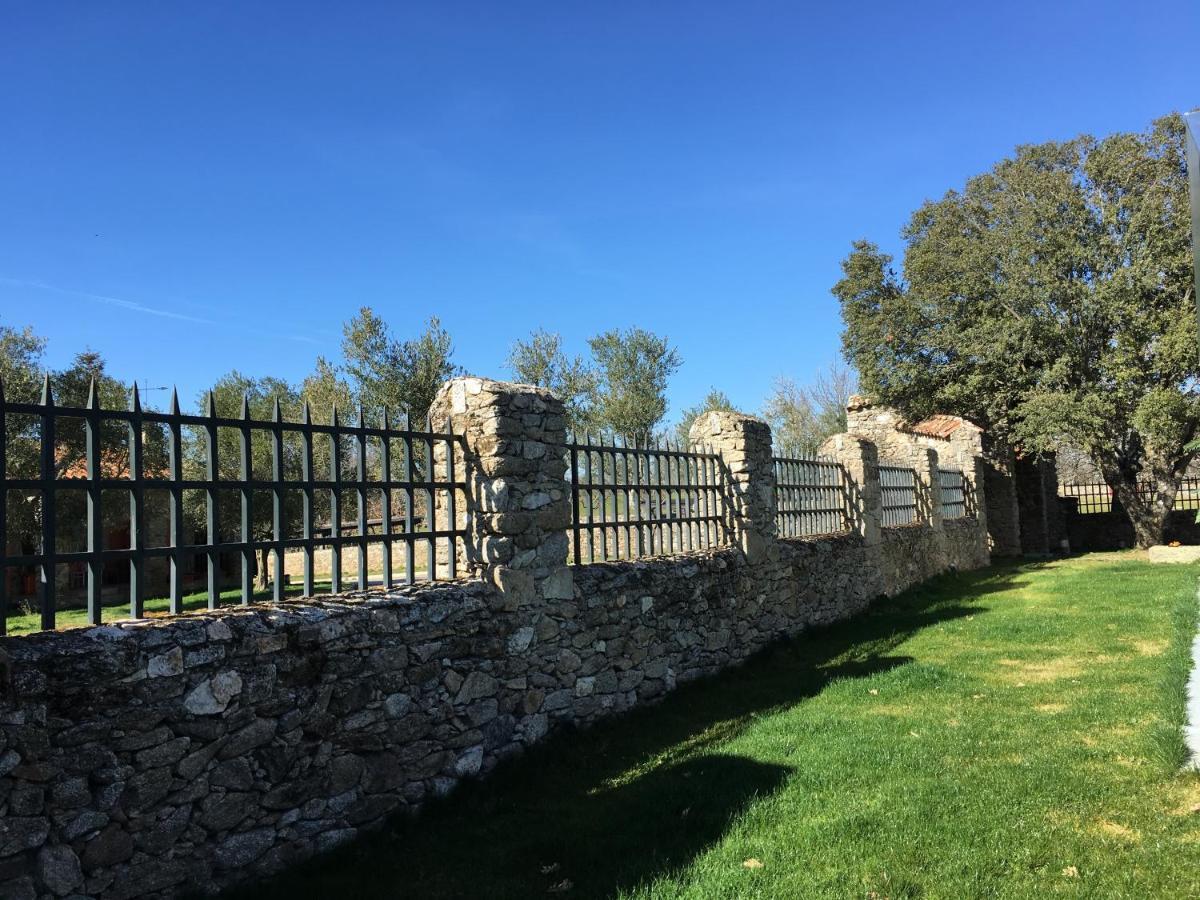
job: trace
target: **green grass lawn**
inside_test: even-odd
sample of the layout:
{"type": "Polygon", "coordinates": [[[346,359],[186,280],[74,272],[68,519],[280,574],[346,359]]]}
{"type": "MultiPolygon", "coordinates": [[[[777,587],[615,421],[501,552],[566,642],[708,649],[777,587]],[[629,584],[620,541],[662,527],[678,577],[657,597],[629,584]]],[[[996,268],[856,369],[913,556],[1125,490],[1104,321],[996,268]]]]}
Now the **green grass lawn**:
{"type": "Polygon", "coordinates": [[[1134,554],[1099,554],[1062,561],[997,567],[982,573],[945,577],[878,606],[855,621],[786,644],[732,673],[682,689],[662,703],[582,733],[560,736],[452,796],[349,847],[244,892],[244,898],[522,898],[544,896],[669,898],[1200,897],[1200,776],[1178,773],[1184,752],[1179,730],[1199,571],[1194,567],[1151,567],[1134,554]]]}

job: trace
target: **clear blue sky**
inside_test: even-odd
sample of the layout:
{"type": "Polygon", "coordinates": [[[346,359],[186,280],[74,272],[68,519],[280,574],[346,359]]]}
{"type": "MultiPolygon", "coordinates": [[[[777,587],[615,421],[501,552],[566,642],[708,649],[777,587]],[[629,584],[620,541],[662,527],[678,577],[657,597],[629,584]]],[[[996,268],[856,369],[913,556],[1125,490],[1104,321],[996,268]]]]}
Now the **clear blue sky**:
{"type": "Polygon", "coordinates": [[[597,330],[634,324],[669,335],[686,361],[672,387],[672,416],[716,385],[746,409],[757,409],[778,374],[806,380],[838,354],[839,313],[829,291],[851,239],[868,236],[894,252],[911,209],[986,167],[1020,143],[1143,128],[1155,116],[1200,104],[1200,70],[1191,38],[1200,32],[1200,3],[1172,2],[954,3],[339,3],[0,3],[0,323],[32,326],[50,339],[49,363],[60,366],[85,345],[104,352],[116,376],[178,386],[186,401],[228,369],[301,379],[319,352],[336,357],[341,321],[371,304],[403,337],[434,313],[454,334],[458,361],[472,372],[499,377],[509,343],[538,326],[561,332],[575,351],[597,330]]]}

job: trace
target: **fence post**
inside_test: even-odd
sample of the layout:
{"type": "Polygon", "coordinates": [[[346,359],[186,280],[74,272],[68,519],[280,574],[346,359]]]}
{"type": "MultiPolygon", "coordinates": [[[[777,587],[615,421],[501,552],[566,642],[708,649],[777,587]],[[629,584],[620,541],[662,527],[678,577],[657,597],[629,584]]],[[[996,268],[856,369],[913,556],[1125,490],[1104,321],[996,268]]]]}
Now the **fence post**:
{"type": "Polygon", "coordinates": [[[765,422],[732,411],[710,411],[697,418],[689,432],[690,442],[697,444],[709,444],[721,458],[725,472],[725,518],[730,535],[749,560],[756,561],[771,553],[777,536],[775,483],[771,430],[765,422]]]}
{"type": "Polygon", "coordinates": [[[458,377],[442,385],[430,409],[430,417],[436,429],[448,422],[463,439],[462,479],[466,484],[464,502],[453,512],[464,530],[461,574],[475,574],[491,580],[501,592],[507,609],[541,599],[572,599],[573,593],[572,571],[567,567],[567,527],[570,518],[569,491],[565,479],[565,418],[562,402],[546,389],[473,377],[458,377]]]}
{"type": "Polygon", "coordinates": [[[841,464],[844,473],[850,531],[858,532],[866,547],[878,547],[882,540],[882,498],[878,466],[878,451],[875,444],[859,435],[843,433],[828,438],[820,447],[818,453],[841,464]]]}

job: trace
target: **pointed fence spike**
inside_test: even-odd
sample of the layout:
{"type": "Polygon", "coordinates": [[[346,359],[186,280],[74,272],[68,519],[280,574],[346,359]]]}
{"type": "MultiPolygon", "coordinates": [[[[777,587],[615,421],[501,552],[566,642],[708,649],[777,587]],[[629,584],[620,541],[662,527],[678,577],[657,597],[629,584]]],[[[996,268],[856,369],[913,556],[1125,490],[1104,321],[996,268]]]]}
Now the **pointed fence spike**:
{"type": "Polygon", "coordinates": [[[49,372],[46,372],[44,376],[41,398],[41,405],[48,406],[52,406],[54,402],[53,398],[53,394],[49,372]]]}
{"type": "Polygon", "coordinates": [[[140,395],[136,380],[132,387],[130,403],[130,410],[133,412],[141,412],[141,406],[140,395]]]}
{"type": "Polygon", "coordinates": [[[331,418],[331,426],[337,427],[339,423],[337,406],[335,401],[332,407],[331,418]]]}
{"type": "Polygon", "coordinates": [[[212,390],[209,390],[206,395],[203,414],[210,418],[215,418],[216,414],[215,407],[215,396],[212,390]]]}
{"type": "Polygon", "coordinates": [[[86,404],[86,408],[94,410],[98,408],[97,387],[95,376],[90,379],[86,404]]]}
{"type": "Polygon", "coordinates": [[[302,412],[302,424],[306,425],[311,424],[311,411],[310,402],[306,399],[305,399],[302,412]]]}
{"type": "Polygon", "coordinates": [[[247,420],[250,418],[249,411],[249,396],[248,391],[244,391],[243,393],[240,416],[243,420],[247,420]]]}
{"type": "Polygon", "coordinates": [[[360,402],[358,409],[358,428],[366,428],[365,411],[364,406],[360,402]]]}
{"type": "Polygon", "coordinates": [[[0,403],[3,403],[5,399],[4,392],[4,386],[3,377],[0,377],[0,403]]]}
{"type": "Polygon", "coordinates": [[[384,408],[382,412],[382,429],[386,431],[386,430],[390,430],[390,423],[389,414],[387,408],[384,408]]]}
{"type": "Polygon", "coordinates": [[[272,416],[272,421],[279,424],[282,420],[281,404],[278,396],[275,396],[273,405],[272,416]]]}
{"type": "Polygon", "coordinates": [[[177,388],[173,386],[172,389],[172,393],[170,403],[170,414],[176,416],[180,414],[179,402],[177,388]]]}

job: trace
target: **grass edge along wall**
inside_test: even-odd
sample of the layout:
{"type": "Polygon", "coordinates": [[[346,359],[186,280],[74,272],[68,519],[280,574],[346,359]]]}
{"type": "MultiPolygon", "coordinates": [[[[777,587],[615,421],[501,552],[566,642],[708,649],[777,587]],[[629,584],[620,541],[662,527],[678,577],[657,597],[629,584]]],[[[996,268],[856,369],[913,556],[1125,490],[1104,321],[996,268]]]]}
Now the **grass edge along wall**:
{"type": "MultiPolygon", "coordinates": [[[[776,538],[770,430],[761,422],[731,413],[709,413],[695,425],[722,459],[731,545],[671,557],[567,567],[565,529],[570,516],[561,455],[526,450],[563,444],[561,406],[548,391],[474,379],[456,379],[437,398],[464,439],[468,466],[464,549],[470,578],[7,639],[7,697],[0,709],[0,791],[7,809],[0,823],[0,895],[43,896],[83,893],[106,898],[165,896],[184,888],[207,891],[275,871],[334,846],[491,768],[563,724],[584,725],[659,698],[680,683],[717,673],[789,634],[854,615],[880,595],[892,595],[943,570],[978,568],[988,562],[981,496],[975,514],[944,522],[935,494],[921,495],[916,522],[883,528],[874,444],[851,434],[831,439],[825,451],[846,468],[853,527],[836,535],[781,540],[776,538]]],[[[938,454],[913,448],[918,485],[938,483],[938,454]]]]}

